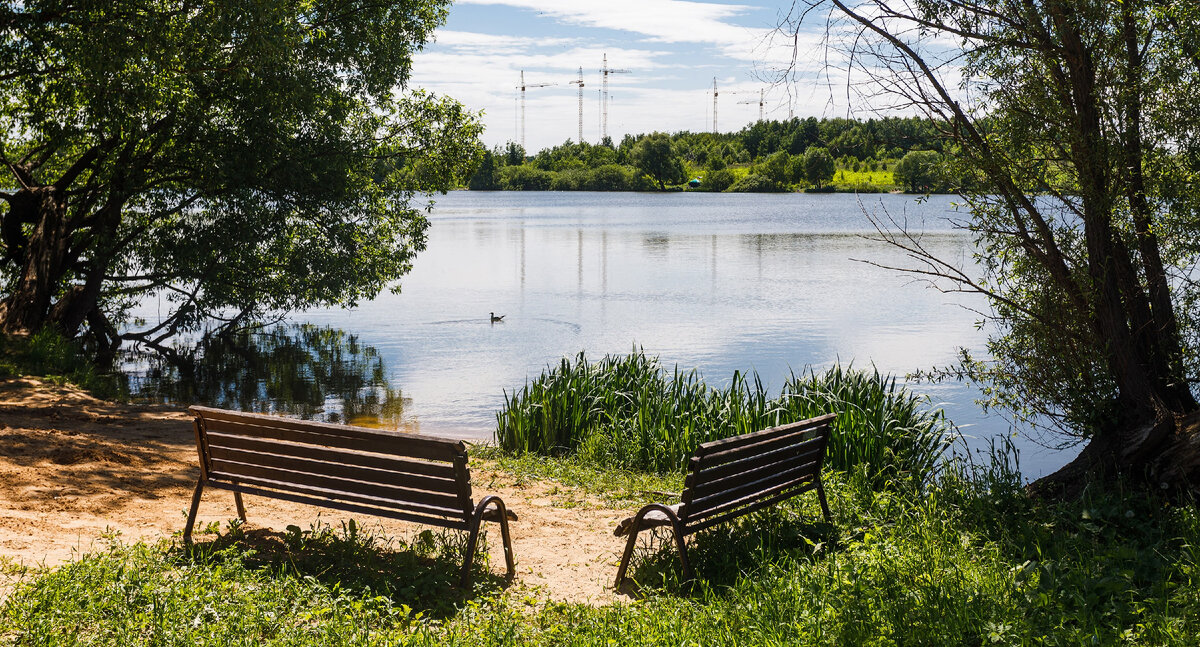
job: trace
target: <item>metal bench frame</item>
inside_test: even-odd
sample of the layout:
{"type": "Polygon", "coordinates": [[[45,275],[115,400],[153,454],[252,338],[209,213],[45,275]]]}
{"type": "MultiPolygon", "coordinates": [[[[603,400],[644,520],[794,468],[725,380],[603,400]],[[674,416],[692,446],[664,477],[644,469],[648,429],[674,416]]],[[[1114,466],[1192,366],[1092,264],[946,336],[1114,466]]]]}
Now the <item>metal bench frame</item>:
{"type": "Polygon", "coordinates": [[[194,406],[188,409],[193,416],[201,474],[193,495],[182,539],[189,545],[204,487],[233,491],[238,517],[246,522],[243,493],[336,509],[469,531],[469,535],[459,585],[467,587],[482,521],[497,521],[500,525],[508,578],[514,577],[515,569],[508,521],[517,519],[497,496],[486,496],[476,504],[472,502],[466,445],[461,441],[194,406]]]}
{"type": "Polygon", "coordinates": [[[677,545],[685,579],[693,576],[686,548],[686,536],[815,489],[826,521],[830,521],[830,513],[821,478],[821,470],[832,424],[836,414],[823,416],[729,438],[701,444],[689,462],[689,469],[680,503],[670,506],[654,502],[641,508],[635,516],[622,522],[615,531],[616,536],[629,535],[613,587],[621,588],[640,531],[670,525],[677,545]]]}

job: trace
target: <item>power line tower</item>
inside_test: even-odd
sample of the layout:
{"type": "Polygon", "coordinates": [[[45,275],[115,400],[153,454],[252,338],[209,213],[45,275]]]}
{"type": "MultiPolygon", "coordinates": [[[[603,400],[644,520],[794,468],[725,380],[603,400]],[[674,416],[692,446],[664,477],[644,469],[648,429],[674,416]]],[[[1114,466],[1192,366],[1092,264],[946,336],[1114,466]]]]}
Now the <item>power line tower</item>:
{"type": "MultiPolygon", "coordinates": [[[[764,117],[764,92],[761,88],[759,92],[759,97],[757,101],[759,109],[759,114],[758,121],[763,121],[764,117]]],[[[752,104],[756,102],[752,99],[741,101],[737,104],[752,104]]]]}
{"type": "Polygon", "coordinates": [[[631,70],[625,69],[613,69],[608,67],[606,53],[603,54],[603,66],[600,70],[602,74],[602,138],[608,136],[607,124],[608,120],[608,100],[609,96],[608,89],[608,78],[609,74],[624,73],[631,73],[631,70]]]}
{"type": "Polygon", "coordinates": [[[583,89],[585,85],[581,67],[580,66],[577,80],[568,81],[568,84],[574,84],[578,86],[578,135],[577,144],[583,144],[583,89]]]}
{"type": "Polygon", "coordinates": [[[520,84],[516,87],[520,92],[521,115],[520,117],[521,121],[520,132],[522,149],[526,147],[526,121],[525,117],[526,111],[526,89],[531,88],[546,87],[556,85],[552,83],[525,84],[523,69],[520,74],[520,84]]]}

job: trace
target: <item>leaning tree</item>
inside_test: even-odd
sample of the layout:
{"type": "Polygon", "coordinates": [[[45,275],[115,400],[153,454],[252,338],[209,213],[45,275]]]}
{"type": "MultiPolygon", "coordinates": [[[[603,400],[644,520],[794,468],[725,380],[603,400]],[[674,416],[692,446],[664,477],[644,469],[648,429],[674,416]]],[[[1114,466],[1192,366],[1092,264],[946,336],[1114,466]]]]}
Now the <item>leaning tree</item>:
{"type": "Polygon", "coordinates": [[[87,331],[105,348],[130,339],[157,346],[181,331],[203,327],[233,329],[281,311],[320,305],[349,304],[372,296],[407,272],[424,243],[426,224],[418,195],[446,190],[466,174],[481,152],[478,119],[453,100],[406,89],[414,54],[445,19],[447,0],[280,0],[272,3],[217,0],[6,0],[0,7],[0,182],[0,328],[10,333],[53,327],[70,337],[87,331]],[[151,297],[161,302],[162,316],[150,321],[127,320],[130,307],[151,297]]]}
{"type": "Polygon", "coordinates": [[[826,33],[842,40],[847,87],[870,103],[919,111],[933,118],[951,147],[970,217],[961,224],[976,238],[978,263],[966,268],[930,253],[918,235],[884,216],[877,223],[884,239],[907,250],[914,263],[904,269],[926,275],[942,289],[984,293],[990,301],[988,357],[977,358],[965,353],[959,371],[984,385],[991,402],[1024,419],[1087,442],[1078,459],[1036,485],[1045,492],[1070,492],[1090,475],[1148,478],[1151,483],[1182,487],[1200,484],[1200,429],[1196,392],[1200,369],[1200,272],[1200,5],[1136,0],[825,0],[795,4],[786,27],[796,36],[821,9],[828,8],[826,33]]]}

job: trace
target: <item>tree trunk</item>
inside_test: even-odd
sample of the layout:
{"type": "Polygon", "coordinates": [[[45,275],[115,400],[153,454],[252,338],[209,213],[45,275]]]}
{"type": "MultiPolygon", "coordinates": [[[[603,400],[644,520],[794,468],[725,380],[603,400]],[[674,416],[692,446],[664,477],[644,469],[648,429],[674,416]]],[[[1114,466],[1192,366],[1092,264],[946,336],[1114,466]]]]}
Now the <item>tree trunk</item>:
{"type": "Polygon", "coordinates": [[[1167,415],[1121,432],[1095,437],[1075,459],[1059,470],[1030,484],[1027,489],[1034,495],[1055,499],[1077,498],[1091,481],[1109,482],[1121,477],[1155,488],[1176,492],[1195,492],[1200,483],[1200,410],[1183,415],[1167,415]]]}
{"type": "Polygon", "coordinates": [[[19,190],[13,197],[5,221],[35,223],[26,248],[10,249],[10,254],[14,254],[20,272],[12,294],[0,306],[0,326],[6,333],[23,333],[35,331],[46,324],[52,301],[64,274],[70,239],[66,218],[66,205],[64,196],[52,185],[19,190]]]}

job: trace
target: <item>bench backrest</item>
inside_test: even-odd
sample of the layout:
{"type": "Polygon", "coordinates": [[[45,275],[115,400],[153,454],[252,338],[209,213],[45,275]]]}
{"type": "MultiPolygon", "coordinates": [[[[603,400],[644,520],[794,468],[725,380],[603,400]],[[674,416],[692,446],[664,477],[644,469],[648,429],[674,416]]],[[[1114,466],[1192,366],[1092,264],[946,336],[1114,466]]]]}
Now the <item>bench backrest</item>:
{"type": "Polygon", "coordinates": [[[687,535],[817,487],[831,425],[836,414],[823,416],[738,436],[701,444],[691,459],[679,510],[679,516],[687,535]]]}
{"type": "Polygon", "coordinates": [[[203,480],[211,485],[242,492],[454,528],[466,528],[473,509],[465,443],[460,441],[194,406],[188,409],[194,417],[203,480]]]}

